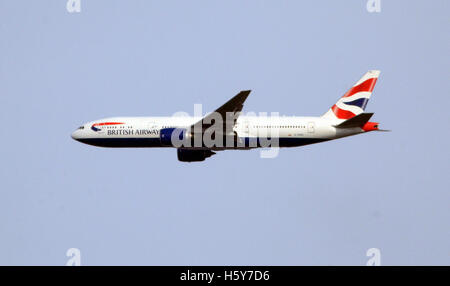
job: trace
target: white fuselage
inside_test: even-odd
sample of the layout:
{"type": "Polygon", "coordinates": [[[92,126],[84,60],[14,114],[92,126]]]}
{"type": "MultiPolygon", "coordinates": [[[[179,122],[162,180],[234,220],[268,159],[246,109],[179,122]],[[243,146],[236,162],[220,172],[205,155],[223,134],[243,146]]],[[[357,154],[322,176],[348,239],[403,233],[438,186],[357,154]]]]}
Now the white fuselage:
{"type": "MultiPolygon", "coordinates": [[[[168,147],[161,144],[160,139],[160,130],[166,128],[188,128],[201,119],[200,117],[115,117],[89,122],[85,124],[72,133],[72,138],[87,144],[104,147],[168,147]]],[[[267,138],[278,139],[279,147],[292,147],[299,146],[326,141],[365,132],[360,128],[351,128],[341,129],[334,127],[333,122],[327,119],[320,117],[289,117],[285,116],[275,117],[268,117],[246,116],[243,115],[238,118],[233,130],[238,137],[244,139],[267,138]]],[[[219,149],[236,149],[236,146],[227,146],[219,149]]],[[[252,148],[252,146],[246,146],[244,149],[252,148]]]]}

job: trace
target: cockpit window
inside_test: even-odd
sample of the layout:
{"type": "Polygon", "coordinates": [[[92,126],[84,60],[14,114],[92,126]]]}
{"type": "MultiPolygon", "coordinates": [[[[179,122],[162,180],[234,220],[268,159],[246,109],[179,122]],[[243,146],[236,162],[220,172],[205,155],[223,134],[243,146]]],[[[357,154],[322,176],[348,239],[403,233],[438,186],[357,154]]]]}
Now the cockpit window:
{"type": "Polygon", "coordinates": [[[78,129],[84,129],[84,126],[80,126],[78,129]]]}

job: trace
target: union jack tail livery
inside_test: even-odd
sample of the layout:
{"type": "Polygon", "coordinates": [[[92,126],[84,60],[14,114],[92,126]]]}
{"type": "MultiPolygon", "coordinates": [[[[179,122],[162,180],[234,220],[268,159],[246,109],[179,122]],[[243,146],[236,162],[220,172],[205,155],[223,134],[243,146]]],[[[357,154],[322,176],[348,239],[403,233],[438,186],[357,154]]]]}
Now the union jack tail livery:
{"type": "Polygon", "coordinates": [[[322,117],[339,123],[343,121],[354,117],[364,112],[366,106],[369,100],[374,88],[381,71],[376,70],[371,70],[366,73],[362,78],[339,99],[322,117]]]}

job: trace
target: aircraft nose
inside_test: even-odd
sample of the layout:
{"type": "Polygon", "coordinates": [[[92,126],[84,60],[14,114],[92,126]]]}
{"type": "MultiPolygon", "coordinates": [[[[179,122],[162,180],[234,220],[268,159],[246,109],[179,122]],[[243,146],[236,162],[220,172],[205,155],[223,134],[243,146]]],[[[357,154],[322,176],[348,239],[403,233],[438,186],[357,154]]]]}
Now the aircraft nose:
{"type": "Polygon", "coordinates": [[[82,131],[78,129],[74,131],[71,135],[71,137],[75,140],[79,140],[81,136],[80,132],[82,131]]]}

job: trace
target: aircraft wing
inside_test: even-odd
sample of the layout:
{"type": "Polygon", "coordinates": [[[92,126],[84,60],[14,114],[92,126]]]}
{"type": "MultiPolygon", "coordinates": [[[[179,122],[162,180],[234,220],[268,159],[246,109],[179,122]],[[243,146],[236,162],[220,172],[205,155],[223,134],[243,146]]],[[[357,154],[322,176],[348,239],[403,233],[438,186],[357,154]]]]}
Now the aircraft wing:
{"type": "Polygon", "coordinates": [[[244,103],[251,91],[252,90],[246,90],[240,92],[227,102],[221,106],[213,112],[207,115],[190,127],[193,133],[202,132],[202,133],[208,128],[214,124],[216,119],[220,116],[222,120],[222,130],[226,131],[227,122],[229,127],[234,127],[235,124],[239,115],[242,110],[244,103]]]}

